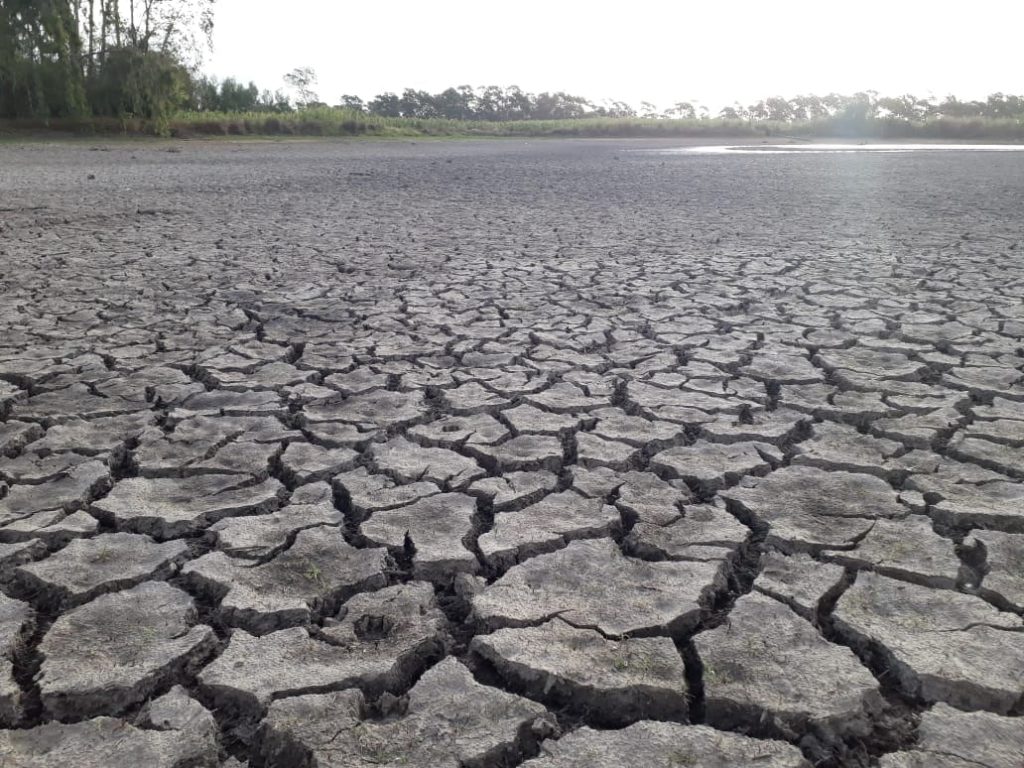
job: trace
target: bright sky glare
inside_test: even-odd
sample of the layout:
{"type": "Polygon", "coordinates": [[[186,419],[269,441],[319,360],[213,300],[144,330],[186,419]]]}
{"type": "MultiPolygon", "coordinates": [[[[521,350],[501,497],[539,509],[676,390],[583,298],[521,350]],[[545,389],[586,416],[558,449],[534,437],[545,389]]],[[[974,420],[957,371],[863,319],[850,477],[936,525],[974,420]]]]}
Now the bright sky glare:
{"type": "Polygon", "coordinates": [[[984,97],[991,92],[1024,93],[1024,74],[1020,54],[1020,31],[1024,26],[1024,4],[1018,0],[872,0],[734,0],[719,2],[632,0],[626,4],[599,0],[521,0],[499,3],[476,0],[391,0],[387,3],[338,0],[217,0],[214,51],[206,56],[205,70],[221,78],[231,76],[272,89],[283,87],[282,74],[298,66],[311,65],[320,77],[316,91],[326,103],[337,103],[343,93],[371,98],[377,93],[410,87],[436,92],[455,85],[517,85],[528,91],[563,90],[595,100],[620,99],[636,105],[645,100],[664,108],[678,101],[697,101],[715,110],[736,100],[746,105],[766,96],[875,90],[885,95],[984,97]]]}

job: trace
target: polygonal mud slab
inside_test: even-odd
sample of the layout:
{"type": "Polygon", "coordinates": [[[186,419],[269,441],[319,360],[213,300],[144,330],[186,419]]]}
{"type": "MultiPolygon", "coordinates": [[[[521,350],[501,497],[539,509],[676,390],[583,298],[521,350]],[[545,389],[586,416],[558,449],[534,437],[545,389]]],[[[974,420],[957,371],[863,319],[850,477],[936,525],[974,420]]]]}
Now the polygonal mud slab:
{"type": "Polygon", "coordinates": [[[45,559],[19,567],[15,572],[19,588],[56,607],[69,607],[82,604],[101,594],[130,587],[150,579],[165,579],[177,571],[178,566],[188,553],[188,547],[183,541],[156,542],[148,536],[128,533],[109,533],[91,538],[72,541],[68,546],[45,559]]]}
{"type": "Polygon", "coordinates": [[[357,595],[343,606],[341,620],[327,626],[312,638],[306,629],[297,627],[255,637],[242,630],[235,631],[225,651],[199,674],[199,681],[220,706],[232,707],[250,715],[258,715],[272,700],[314,691],[321,692],[357,686],[377,691],[402,689],[425,667],[443,654],[445,617],[436,606],[432,586],[422,582],[413,582],[357,595]]]}
{"type": "Polygon", "coordinates": [[[17,542],[37,539],[50,548],[60,548],[73,539],[88,536],[97,532],[99,528],[99,521],[87,512],[81,509],[68,515],[59,510],[35,513],[11,523],[0,530],[0,542],[17,542]]]}
{"type": "Polygon", "coordinates": [[[94,459],[88,456],[72,452],[41,456],[31,453],[25,453],[17,458],[4,461],[0,467],[0,480],[4,480],[12,484],[38,484],[55,480],[66,475],[76,466],[94,459]]]}
{"type": "Polygon", "coordinates": [[[531,701],[475,682],[467,669],[450,657],[426,672],[409,694],[408,708],[401,717],[383,721],[363,719],[363,700],[359,691],[303,696],[275,702],[264,719],[259,746],[260,757],[270,765],[316,765],[322,768],[363,768],[370,765],[399,764],[417,768],[457,768],[468,765],[496,765],[515,760],[523,745],[551,732],[544,707],[531,701]]]}
{"type": "Polygon", "coordinates": [[[209,553],[186,564],[180,572],[190,585],[212,599],[220,599],[218,614],[224,622],[260,635],[279,629],[309,623],[314,616],[333,614],[341,602],[357,592],[382,588],[385,584],[390,560],[384,548],[357,549],[346,543],[339,528],[321,526],[300,531],[290,547],[266,563],[254,565],[219,552],[209,553]]]}
{"type": "Polygon", "coordinates": [[[541,755],[522,764],[523,768],[622,768],[626,766],[721,768],[812,768],[796,747],[781,741],[763,740],[721,731],[702,725],[683,725],[662,722],[642,721],[620,730],[594,730],[585,726],[557,740],[545,740],[541,746],[541,755]]]}
{"type": "Polygon", "coordinates": [[[0,581],[6,582],[11,578],[13,571],[17,566],[37,560],[47,555],[48,551],[46,545],[38,539],[32,539],[11,543],[0,543],[0,581]]]}
{"type": "Polygon", "coordinates": [[[0,500],[0,525],[5,527],[38,513],[54,511],[74,512],[108,488],[111,482],[109,468],[101,461],[89,461],[77,465],[64,475],[50,482],[32,485],[12,485],[0,500]]]}
{"type": "Polygon", "coordinates": [[[975,463],[981,466],[1017,479],[1024,479],[1024,452],[1018,447],[1002,444],[978,438],[960,436],[951,441],[947,447],[947,454],[956,459],[975,463]]]}
{"type": "Polygon", "coordinates": [[[224,371],[210,370],[209,380],[219,389],[247,393],[254,390],[278,390],[286,386],[309,381],[317,377],[314,371],[302,371],[285,362],[273,362],[249,372],[245,371],[224,371]]]}
{"type": "Polygon", "coordinates": [[[277,480],[269,479],[257,485],[250,484],[249,478],[243,475],[207,475],[187,478],[131,478],[120,481],[107,496],[93,503],[92,508],[100,517],[131,531],[148,534],[160,540],[182,536],[201,530],[219,519],[238,515],[267,513],[277,509],[285,490],[277,480]]]}
{"type": "Polygon", "coordinates": [[[636,638],[619,641],[608,640],[595,630],[575,628],[560,619],[556,618],[538,627],[504,629],[474,638],[469,650],[488,662],[515,690],[524,692],[532,698],[586,712],[589,717],[610,725],[622,725],[639,719],[686,720],[687,692],[683,662],[673,642],[667,638],[636,638]]]}
{"type": "Polygon", "coordinates": [[[216,743],[211,743],[206,734],[191,727],[164,730],[136,727],[122,720],[106,717],[99,717],[71,724],[49,723],[25,730],[0,730],[0,755],[4,755],[9,765],[21,768],[60,768],[65,765],[80,768],[110,768],[114,766],[145,766],[149,768],[182,768],[186,766],[197,768],[215,768],[220,764],[216,743]]]}
{"type": "MultiPolygon", "coordinates": [[[[754,442],[766,456],[771,456],[775,462],[781,461],[780,449],[795,440],[805,428],[809,420],[806,415],[797,411],[782,408],[772,411],[759,411],[747,418],[729,415],[720,416],[715,420],[701,424],[701,433],[712,441],[724,443],[747,442],[754,442]]],[[[761,395],[750,394],[755,399],[761,395]]]]}
{"type": "Polygon", "coordinates": [[[384,444],[374,444],[370,450],[370,456],[377,470],[388,474],[400,483],[411,483],[425,480],[433,482],[446,489],[461,489],[487,474],[473,459],[443,448],[425,448],[402,437],[397,437],[384,444]]]}
{"type": "Polygon", "coordinates": [[[809,467],[785,467],[766,477],[722,492],[722,496],[759,522],[770,525],[767,542],[785,551],[819,551],[824,548],[849,549],[871,529],[874,520],[880,518],[901,518],[907,510],[899,504],[897,495],[887,483],[870,475],[835,471],[829,472],[809,467]]]}
{"type": "Polygon", "coordinates": [[[659,450],[684,440],[686,435],[685,428],[676,423],[646,419],[638,416],[631,416],[616,407],[593,411],[589,416],[597,419],[592,433],[599,437],[650,450],[659,450]]]}
{"type": "Polygon", "coordinates": [[[355,425],[364,431],[376,428],[394,428],[424,420],[429,410],[424,401],[422,392],[396,392],[377,390],[369,393],[354,395],[339,403],[334,403],[311,405],[304,409],[303,418],[308,422],[314,424],[322,422],[341,422],[355,425]]]}
{"type": "Polygon", "coordinates": [[[521,508],[536,502],[555,489],[559,478],[551,472],[543,471],[535,472],[510,472],[498,477],[491,477],[478,480],[467,491],[474,496],[488,500],[492,511],[498,512],[521,508]]]}
{"type": "Polygon", "coordinates": [[[117,714],[145,699],[180,672],[205,657],[217,643],[211,627],[196,624],[197,612],[189,595],[163,582],[146,582],[128,590],[104,595],[59,617],[46,634],[38,648],[43,659],[38,680],[44,710],[55,718],[77,718],[103,714],[117,714]]]}
{"type": "Polygon", "coordinates": [[[639,466],[641,462],[641,449],[631,444],[604,438],[592,433],[581,433],[576,436],[577,456],[576,460],[578,465],[587,468],[605,467],[619,471],[625,471],[639,466]]]}
{"type": "Polygon", "coordinates": [[[370,473],[362,466],[353,471],[336,476],[331,484],[358,518],[363,518],[374,512],[403,506],[423,498],[440,493],[441,489],[433,483],[424,481],[400,485],[387,475],[370,473]]]}
{"type": "Polygon", "coordinates": [[[213,390],[200,393],[189,397],[177,408],[170,413],[173,421],[197,415],[204,416],[222,416],[245,417],[266,416],[283,413],[283,405],[279,395],[271,391],[259,391],[237,392],[225,390],[213,390]]]}
{"type": "Polygon", "coordinates": [[[453,449],[469,444],[491,445],[500,441],[510,434],[507,428],[494,417],[483,414],[468,416],[444,416],[433,422],[413,426],[408,432],[409,436],[426,446],[453,449]]]}
{"type": "Polygon", "coordinates": [[[699,440],[692,445],[669,448],[651,458],[651,468],[664,477],[682,479],[696,492],[708,497],[723,487],[736,483],[742,476],[766,474],[772,466],[764,459],[755,444],[742,442],[729,444],[720,444],[699,440]]]}
{"type": "Polygon", "coordinates": [[[994,397],[990,405],[975,405],[971,410],[978,419],[1004,419],[1020,421],[1024,421],[1024,416],[1020,408],[1020,403],[1015,401],[1000,397],[994,397]]]}
{"type": "Polygon", "coordinates": [[[218,725],[211,712],[190,696],[181,685],[175,685],[165,694],[149,702],[140,713],[139,722],[150,728],[162,731],[177,731],[187,734],[198,743],[205,742],[208,751],[215,753],[218,751],[218,725]]]}
{"type": "Polygon", "coordinates": [[[18,455],[27,444],[43,436],[44,430],[40,425],[30,422],[22,422],[12,420],[0,423],[0,455],[11,458],[18,455]]]}
{"type": "Polygon", "coordinates": [[[867,735],[869,715],[881,709],[882,702],[877,681],[849,649],[828,642],[805,620],[778,601],[756,592],[739,598],[723,626],[697,635],[693,640],[702,662],[707,723],[729,730],[744,729],[792,739],[812,728],[819,740],[831,742],[846,735],[867,735]]]}
{"type": "Polygon", "coordinates": [[[502,411],[502,418],[514,429],[517,434],[534,434],[556,436],[567,435],[579,429],[583,416],[571,413],[563,414],[549,412],[524,403],[516,407],[502,411]]]}
{"type": "Polygon", "coordinates": [[[648,562],[625,557],[612,540],[600,539],[572,542],[562,550],[533,558],[512,568],[502,577],[473,598],[473,611],[478,621],[491,628],[526,626],[557,615],[575,626],[595,627],[608,636],[639,635],[661,632],[684,632],[694,626],[714,593],[726,585],[721,563],[687,562],[648,562]]]}
{"type": "Polygon", "coordinates": [[[927,484],[927,478],[916,484],[913,477],[908,485],[929,494],[929,514],[938,522],[954,526],[990,528],[1015,533],[1024,533],[1024,484],[999,481],[986,482],[981,485],[946,483],[933,486],[927,484]]]}
{"type": "Polygon", "coordinates": [[[444,397],[452,413],[459,415],[470,415],[497,412],[502,407],[509,404],[509,400],[485,388],[476,382],[470,382],[448,390],[444,390],[444,397]]]}
{"type": "Polygon", "coordinates": [[[944,701],[966,710],[985,709],[999,713],[1010,712],[1024,700],[1024,691],[1019,683],[1024,677],[1024,634],[1020,616],[999,611],[978,597],[897,581],[872,573],[860,573],[856,581],[839,599],[834,614],[836,627],[846,642],[863,653],[880,653],[894,681],[909,694],[931,702],[944,701]]]}
{"type": "Polygon", "coordinates": [[[147,409],[146,403],[135,403],[115,397],[101,397],[93,394],[85,384],[74,384],[67,388],[38,394],[16,404],[12,410],[11,415],[14,419],[26,421],[36,421],[48,425],[62,422],[74,417],[85,418],[108,417],[147,409]]]}
{"type": "Polygon", "coordinates": [[[827,422],[813,425],[813,435],[796,446],[792,464],[812,466],[828,470],[860,472],[877,475],[884,478],[887,473],[886,460],[905,450],[901,443],[864,434],[849,426],[827,422]]]}
{"type": "Polygon", "coordinates": [[[624,550],[631,555],[648,560],[724,560],[738,553],[753,533],[722,507],[709,505],[690,505],[685,508],[683,516],[665,525],[660,525],[642,521],[635,524],[623,543],[624,550]]]}
{"type": "Polygon", "coordinates": [[[579,411],[585,411],[608,406],[610,402],[608,398],[600,397],[592,397],[575,385],[567,382],[562,382],[540,392],[529,394],[524,397],[527,402],[543,410],[558,414],[571,413],[579,411]]]}
{"type": "MultiPolygon", "coordinates": [[[[604,467],[599,467],[590,469],[572,465],[566,469],[572,481],[572,490],[588,498],[598,498],[604,500],[611,500],[622,486],[624,477],[643,474],[636,472],[623,473],[604,467]]],[[[679,515],[679,509],[674,514],[679,515]]]]}
{"type": "Polygon", "coordinates": [[[478,544],[486,562],[494,568],[506,568],[529,557],[559,549],[571,540],[611,535],[621,524],[619,511],[597,499],[587,499],[570,490],[546,496],[539,502],[519,511],[496,514],[491,529],[478,538],[478,544]]]}
{"type": "Polygon", "coordinates": [[[611,488],[603,496],[614,491],[618,493],[614,504],[628,516],[640,522],[664,525],[678,518],[682,513],[682,505],[691,500],[692,495],[688,487],[680,480],[670,484],[651,472],[629,472],[623,474],[619,473],[612,475],[611,488]]]}
{"type": "Polygon", "coordinates": [[[377,389],[386,389],[388,382],[388,375],[375,373],[368,368],[358,368],[350,372],[331,374],[324,379],[324,385],[341,392],[346,395],[353,395],[377,389]]]}
{"type": "Polygon", "coordinates": [[[345,521],[343,516],[332,504],[330,487],[324,482],[303,487],[321,489],[326,500],[316,500],[316,495],[302,496],[298,491],[292,495],[291,503],[273,513],[229,518],[219,521],[209,528],[207,534],[216,540],[217,548],[235,557],[241,557],[265,559],[276,551],[287,546],[299,531],[318,526],[339,526],[345,521]],[[308,499],[314,503],[302,503],[308,499]]]}
{"type": "Polygon", "coordinates": [[[881,768],[1003,768],[1020,768],[1024,763],[1024,718],[1018,717],[1010,718],[982,712],[963,712],[939,702],[922,716],[915,745],[910,749],[881,756],[879,763],[881,768]]]}
{"type": "MultiPolygon", "coordinates": [[[[980,438],[1001,444],[1017,447],[1024,447],[1024,421],[1016,419],[997,419],[995,420],[976,420],[965,427],[962,434],[970,438],[980,438]]],[[[977,415],[982,408],[977,407],[972,410],[977,415]]]]}
{"type": "Polygon", "coordinates": [[[824,373],[812,364],[810,360],[795,349],[777,348],[766,348],[758,351],[749,364],[740,369],[741,374],[761,380],[774,382],[776,384],[809,384],[821,381],[824,373]]]}
{"type": "Polygon", "coordinates": [[[933,587],[954,589],[960,579],[962,564],[956,554],[954,542],[935,533],[930,518],[920,515],[909,515],[901,520],[879,519],[853,550],[842,552],[823,551],[821,555],[823,559],[853,568],[867,568],[892,577],[933,587]]]}
{"type": "Polygon", "coordinates": [[[643,415],[653,418],[687,424],[709,421],[707,414],[722,413],[737,414],[753,405],[753,402],[730,396],[714,396],[699,392],[651,386],[640,382],[630,381],[627,386],[627,403],[637,407],[643,415]]]}
{"type": "Polygon", "coordinates": [[[446,581],[459,572],[474,572],[480,567],[476,557],[464,542],[473,530],[473,519],[476,513],[476,499],[457,493],[445,493],[427,497],[412,504],[395,509],[376,512],[369,520],[362,523],[360,531],[369,541],[408,554],[411,546],[413,571],[414,577],[431,581],[446,581]]]}
{"type": "Polygon", "coordinates": [[[897,418],[879,419],[873,422],[870,428],[871,434],[901,442],[910,447],[924,449],[931,448],[942,435],[951,432],[964,422],[966,417],[954,408],[941,408],[931,412],[920,414],[914,413],[897,418]]]}
{"type": "Polygon", "coordinates": [[[143,477],[171,477],[189,475],[231,471],[227,466],[236,466],[235,471],[259,475],[265,473],[268,460],[279,453],[281,441],[301,439],[302,433],[288,429],[274,416],[228,416],[219,414],[197,415],[180,414],[180,419],[169,418],[163,429],[153,427],[144,431],[133,454],[134,463],[143,477]],[[174,426],[173,432],[164,431],[167,426],[174,426]]]}
{"type": "Polygon", "coordinates": [[[487,467],[500,472],[545,470],[556,473],[560,471],[563,463],[563,448],[561,440],[555,437],[530,434],[522,434],[498,445],[492,446],[467,445],[465,449],[487,467]]]}
{"type": "Polygon", "coordinates": [[[902,379],[910,381],[915,380],[917,375],[927,370],[927,366],[909,359],[905,354],[870,349],[862,346],[856,346],[848,349],[837,349],[823,350],[812,358],[813,362],[828,371],[848,375],[848,372],[879,379],[902,379]]]}
{"type": "Polygon", "coordinates": [[[35,614],[30,605],[0,594],[0,725],[14,725],[23,715],[23,693],[14,676],[14,662],[34,628],[35,614]]]}
{"type": "Polygon", "coordinates": [[[281,463],[286,473],[300,485],[321,480],[327,480],[339,473],[353,468],[358,455],[355,451],[347,448],[326,448],[308,443],[295,442],[290,444],[281,456],[281,463]]]}
{"type": "Polygon", "coordinates": [[[978,542],[984,546],[986,553],[985,561],[986,571],[981,586],[980,593],[990,600],[1006,608],[1024,613],[1024,535],[1003,533],[995,531],[976,530],[964,542],[966,546],[975,546],[978,542]]]}
{"type": "Polygon", "coordinates": [[[811,619],[816,617],[822,605],[822,600],[838,589],[845,577],[845,569],[839,566],[820,562],[803,553],[788,556],[770,550],[762,555],[759,572],[753,584],[754,589],[785,603],[802,616],[811,619]]]}

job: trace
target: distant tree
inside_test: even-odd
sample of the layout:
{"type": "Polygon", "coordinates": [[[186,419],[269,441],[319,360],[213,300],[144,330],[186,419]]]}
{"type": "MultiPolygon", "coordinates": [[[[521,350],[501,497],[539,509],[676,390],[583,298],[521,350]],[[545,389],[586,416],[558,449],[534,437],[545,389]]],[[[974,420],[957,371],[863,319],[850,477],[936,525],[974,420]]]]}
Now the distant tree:
{"type": "Polygon", "coordinates": [[[449,88],[433,97],[434,106],[438,116],[449,119],[466,120],[474,118],[474,103],[475,97],[472,90],[468,85],[460,88],[449,88]]]}
{"type": "Polygon", "coordinates": [[[280,90],[272,92],[269,90],[262,90],[257,105],[257,111],[266,112],[286,113],[294,110],[286,93],[280,90]]]}
{"type": "Polygon", "coordinates": [[[909,94],[897,97],[882,97],[877,100],[877,107],[884,115],[900,120],[914,121],[923,117],[920,100],[909,94]]]}
{"type": "Polygon", "coordinates": [[[534,104],[533,99],[531,95],[522,91],[518,86],[512,85],[507,88],[504,95],[505,120],[528,120],[532,115],[534,104]]]}
{"type": "Polygon", "coordinates": [[[401,100],[397,95],[391,92],[386,92],[377,96],[368,103],[368,111],[372,114],[384,117],[401,117],[401,100]]]}
{"type": "Polygon", "coordinates": [[[476,103],[477,107],[477,114],[480,119],[495,121],[507,119],[505,108],[505,93],[501,87],[492,85],[480,88],[477,93],[476,103]]]}
{"type": "Polygon", "coordinates": [[[341,106],[345,108],[360,112],[364,112],[366,107],[362,98],[354,95],[344,94],[341,98],[341,106]]]}
{"type": "Polygon", "coordinates": [[[318,101],[318,97],[313,87],[319,79],[313,67],[305,66],[296,68],[283,76],[285,84],[294,91],[296,106],[304,109],[318,101]]]}
{"type": "Polygon", "coordinates": [[[221,111],[220,88],[216,78],[204,76],[192,79],[188,108],[194,111],[221,111]]]}
{"type": "Polygon", "coordinates": [[[437,117],[438,113],[435,107],[433,96],[427,92],[410,88],[403,91],[398,103],[400,115],[404,117],[423,118],[430,118],[437,117]]]}
{"type": "Polygon", "coordinates": [[[219,96],[220,110],[230,112],[245,112],[257,110],[259,102],[260,93],[255,83],[250,82],[247,86],[243,86],[234,79],[229,77],[221,83],[219,96]]]}
{"type": "Polygon", "coordinates": [[[637,116],[634,108],[626,102],[615,100],[610,101],[605,101],[599,111],[605,116],[621,118],[632,118],[637,116]]]}
{"type": "Polygon", "coordinates": [[[689,102],[676,102],[672,107],[665,111],[665,115],[679,119],[696,119],[696,110],[693,104],[689,102]]]}
{"type": "Polygon", "coordinates": [[[764,102],[768,120],[782,122],[792,120],[794,116],[793,107],[787,99],[777,96],[768,98],[764,102]]]}

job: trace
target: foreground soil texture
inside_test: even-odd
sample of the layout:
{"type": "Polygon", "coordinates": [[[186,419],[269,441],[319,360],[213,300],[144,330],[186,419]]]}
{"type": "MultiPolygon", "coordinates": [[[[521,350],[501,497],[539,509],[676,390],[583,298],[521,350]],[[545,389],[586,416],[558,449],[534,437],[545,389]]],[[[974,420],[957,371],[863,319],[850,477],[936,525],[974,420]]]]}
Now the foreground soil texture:
{"type": "Polygon", "coordinates": [[[0,765],[21,767],[370,766],[577,768],[708,766],[1022,767],[1024,756],[1024,155],[923,152],[900,155],[666,155],[641,142],[468,142],[3,144],[0,158],[0,765]]]}

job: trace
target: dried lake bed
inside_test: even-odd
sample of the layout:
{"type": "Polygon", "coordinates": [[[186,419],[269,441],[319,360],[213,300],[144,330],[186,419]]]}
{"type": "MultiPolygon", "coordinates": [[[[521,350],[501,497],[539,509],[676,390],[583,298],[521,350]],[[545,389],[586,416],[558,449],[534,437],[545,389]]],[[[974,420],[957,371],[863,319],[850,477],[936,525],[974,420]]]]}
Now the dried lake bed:
{"type": "Polygon", "coordinates": [[[675,152],[678,141],[252,141],[0,143],[0,764],[18,766],[523,766],[527,768],[742,765],[1021,768],[1024,758],[1024,153],[1012,152],[675,152]]]}

